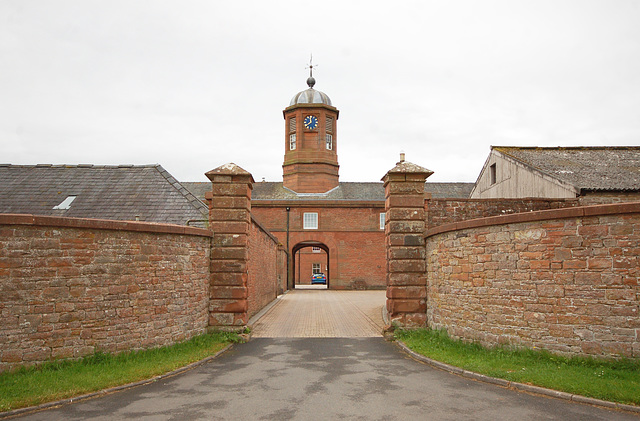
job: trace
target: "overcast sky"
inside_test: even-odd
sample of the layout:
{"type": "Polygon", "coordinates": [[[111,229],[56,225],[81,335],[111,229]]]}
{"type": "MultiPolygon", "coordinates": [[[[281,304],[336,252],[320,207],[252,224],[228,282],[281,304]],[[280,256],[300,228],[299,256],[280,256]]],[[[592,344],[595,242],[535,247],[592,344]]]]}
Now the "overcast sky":
{"type": "Polygon", "coordinates": [[[315,88],[326,93],[339,110],[337,143],[341,181],[378,181],[395,163],[403,150],[407,160],[435,171],[430,181],[475,181],[492,146],[640,145],[640,0],[425,1],[264,1],[0,0],[0,163],[25,164],[144,164],[159,163],[181,181],[205,181],[204,172],[231,161],[251,172],[256,180],[281,181],[285,141],[282,111],[296,93],[307,88],[309,55],[313,53],[315,88]]]}

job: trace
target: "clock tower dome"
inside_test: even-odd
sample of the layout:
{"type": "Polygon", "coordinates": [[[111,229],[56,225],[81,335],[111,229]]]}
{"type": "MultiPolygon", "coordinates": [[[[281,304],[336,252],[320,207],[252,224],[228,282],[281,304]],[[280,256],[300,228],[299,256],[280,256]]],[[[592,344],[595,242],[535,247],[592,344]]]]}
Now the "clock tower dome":
{"type": "Polygon", "coordinates": [[[283,167],[283,186],[298,193],[326,193],[339,185],[337,150],[337,122],[339,111],[331,105],[331,101],[327,95],[314,89],[315,81],[311,73],[307,81],[309,88],[296,94],[291,101],[289,106],[283,110],[285,122],[285,153],[283,167]]]}

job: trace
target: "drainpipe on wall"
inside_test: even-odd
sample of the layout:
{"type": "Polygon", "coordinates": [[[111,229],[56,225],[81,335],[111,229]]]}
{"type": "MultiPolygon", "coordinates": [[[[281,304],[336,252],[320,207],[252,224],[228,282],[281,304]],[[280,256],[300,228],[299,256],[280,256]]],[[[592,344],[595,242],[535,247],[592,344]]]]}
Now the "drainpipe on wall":
{"type": "Polygon", "coordinates": [[[291,280],[290,273],[290,252],[289,237],[290,215],[290,207],[286,207],[287,216],[286,227],[286,244],[287,250],[286,248],[287,263],[286,261],[287,267],[287,290],[291,289],[290,286],[290,278],[291,280]]]}

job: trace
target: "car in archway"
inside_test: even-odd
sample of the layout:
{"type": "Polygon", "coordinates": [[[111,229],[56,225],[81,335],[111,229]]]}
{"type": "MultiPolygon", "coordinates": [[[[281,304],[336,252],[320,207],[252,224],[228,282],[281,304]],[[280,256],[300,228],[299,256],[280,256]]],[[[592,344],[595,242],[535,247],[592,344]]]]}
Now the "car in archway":
{"type": "Polygon", "coordinates": [[[324,273],[317,273],[312,275],[311,283],[312,285],[317,284],[327,285],[326,284],[326,277],[324,273]]]}

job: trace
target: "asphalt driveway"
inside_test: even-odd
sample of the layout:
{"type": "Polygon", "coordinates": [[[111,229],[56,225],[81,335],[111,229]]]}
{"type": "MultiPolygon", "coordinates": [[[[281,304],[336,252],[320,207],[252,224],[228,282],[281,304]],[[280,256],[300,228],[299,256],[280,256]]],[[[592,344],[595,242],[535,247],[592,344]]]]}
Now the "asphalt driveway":
{"type": "Polygon", "coordinates": [[[409,358],[394,344],[379,338],[256,338],[245,344],[237,345],[217,358],[185,373],[121,392],[23,416],[21,420],[299,420],[631,420],[640,419],[634,415],[551,398],[531,395],[467,379],[438,370],[409,358]]]}
{"type": "Polygon", "coordinates": [[[382,339],[382,307],[385,302],[385,291],[296,291],[284,295],[253,320],[254,337],[249,343],[236,345],[218,357],[187,372],[123,391],[21,416],[20,420],[335,420],[637,420],[640,416],[547,397],[533,395],[479,382],[442,371],[410,358],[397,345],[382,339]]]}

